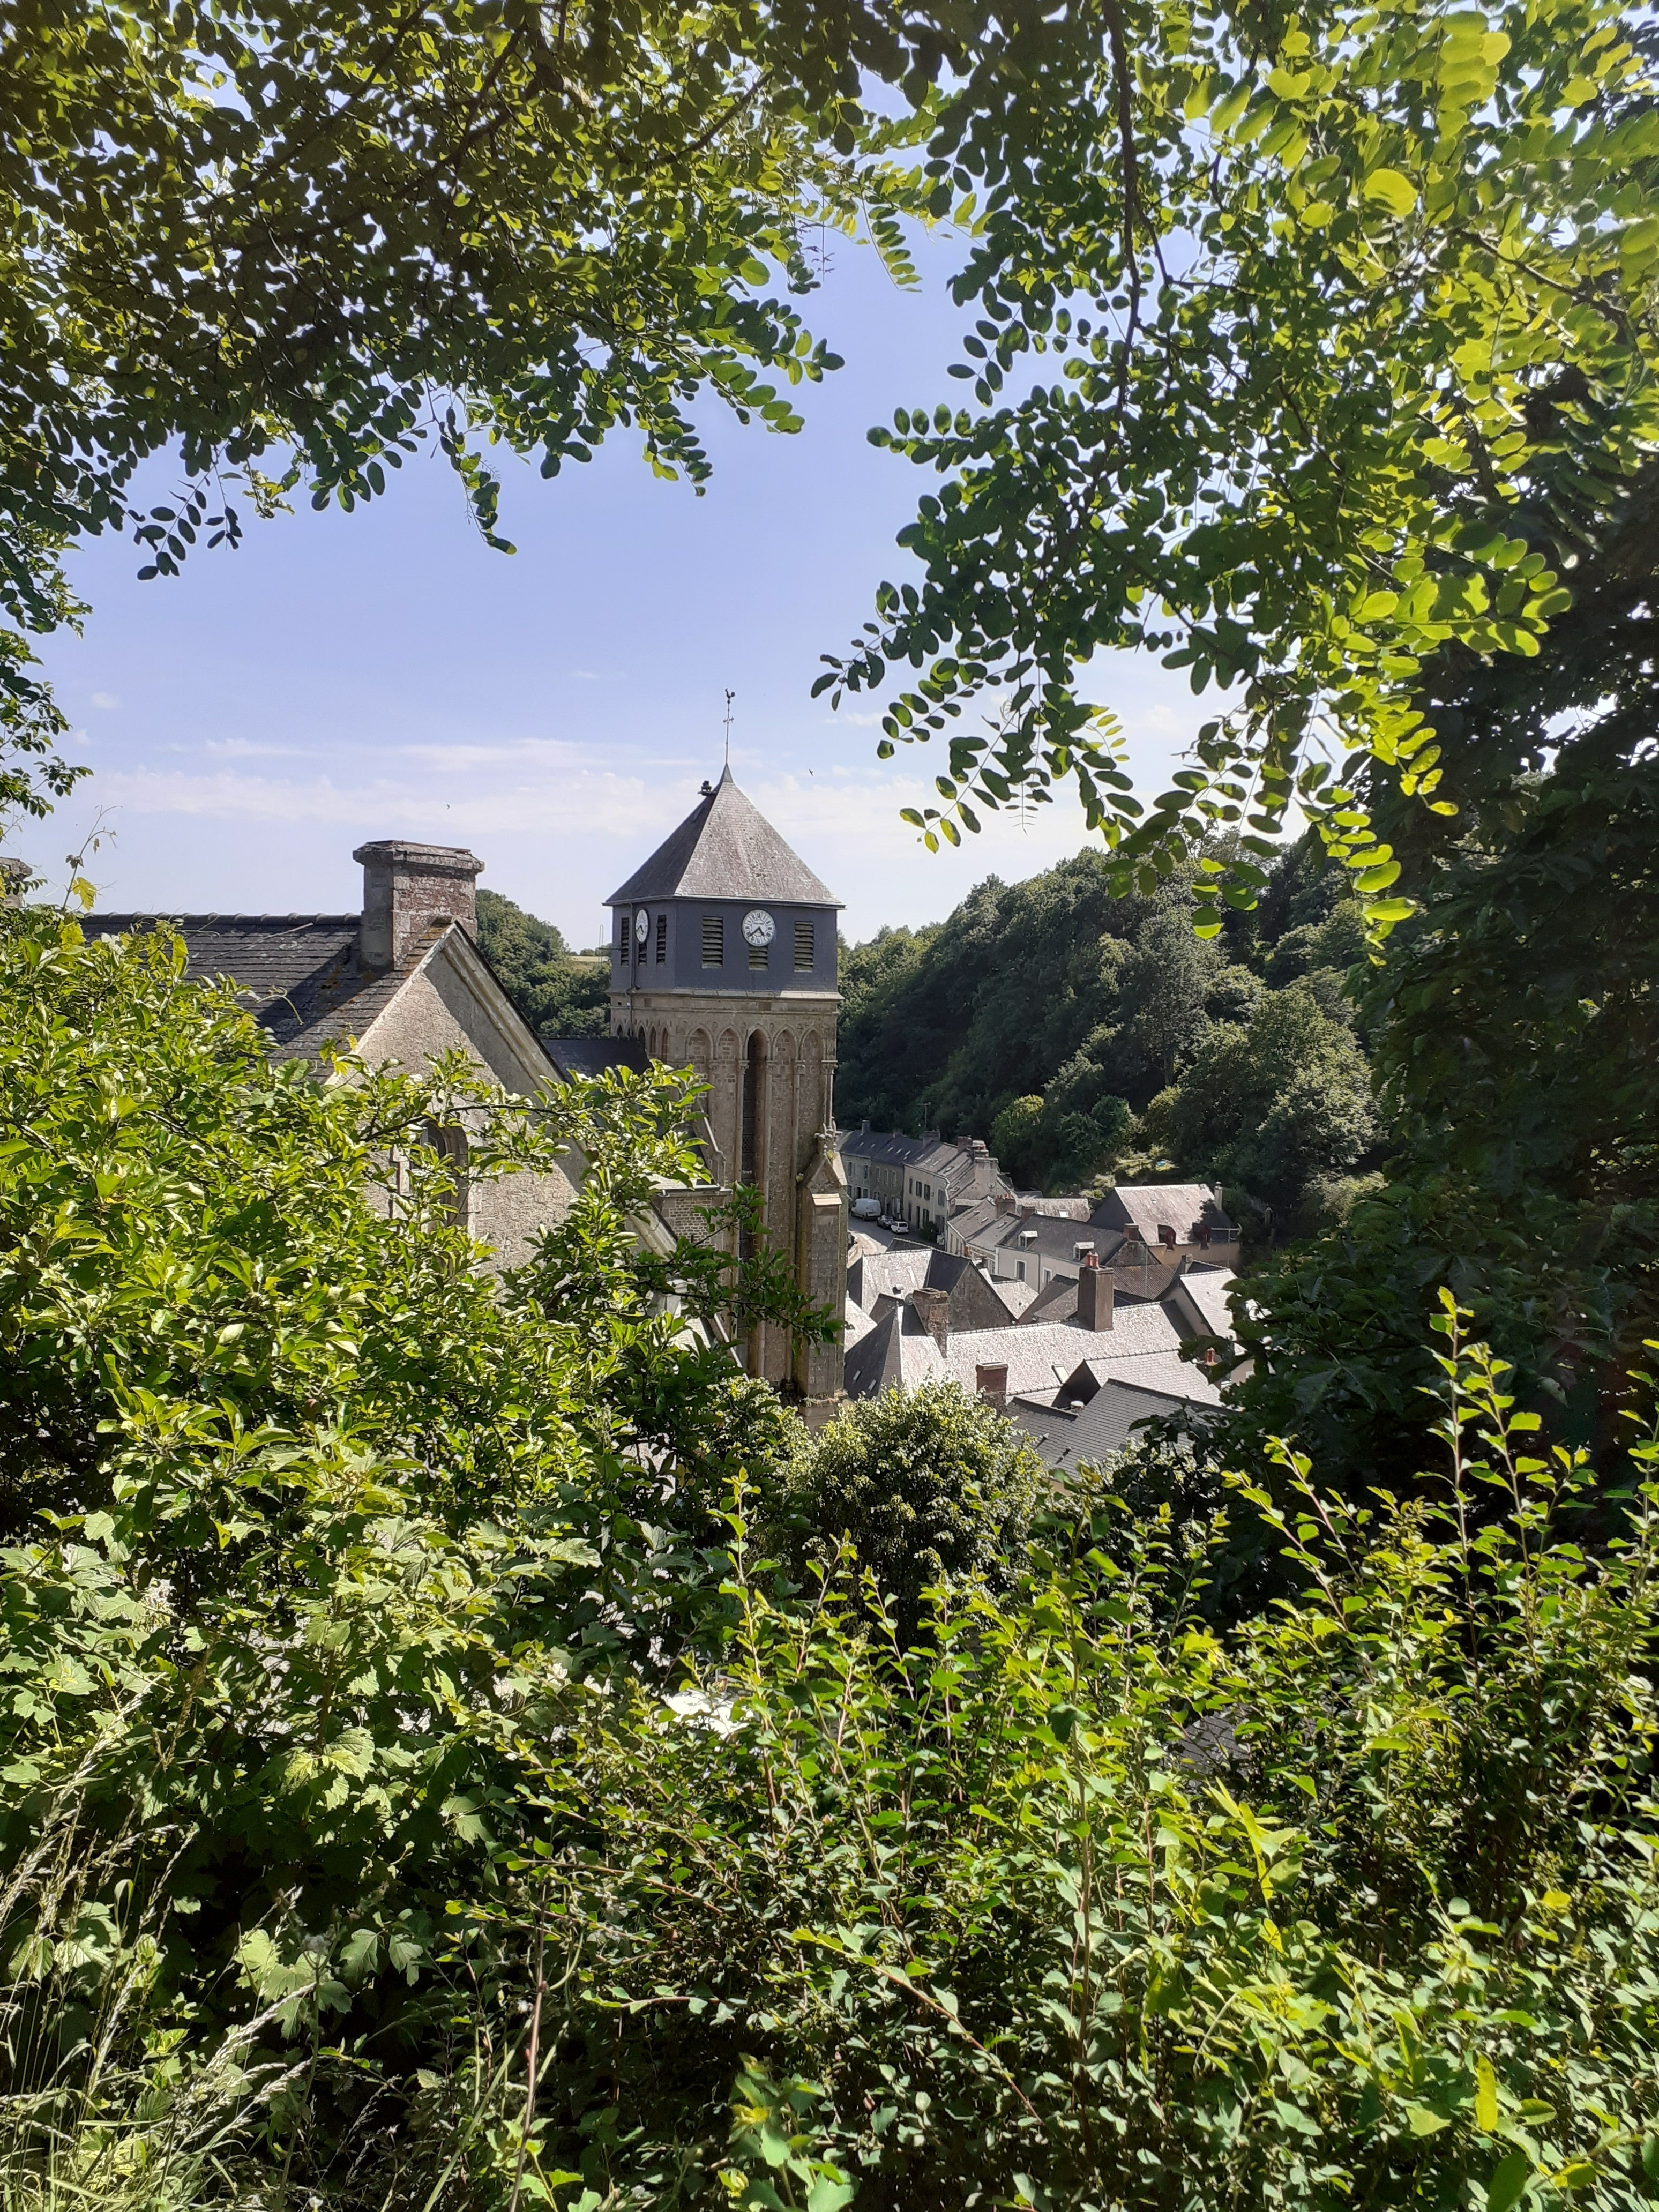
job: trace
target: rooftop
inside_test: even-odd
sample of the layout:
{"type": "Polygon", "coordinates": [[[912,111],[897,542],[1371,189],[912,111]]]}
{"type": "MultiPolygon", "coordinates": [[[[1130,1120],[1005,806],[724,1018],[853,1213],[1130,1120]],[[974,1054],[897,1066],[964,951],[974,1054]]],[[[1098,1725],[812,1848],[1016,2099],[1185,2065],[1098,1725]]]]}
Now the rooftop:
{"type": "Polygon", "coordinates": [[[161,927],[182,935],[187,950],[186,980],[192,981],[232,981],[241,1002],[270,1037],[278,1057],[315,1052],[325,1045],[362,1036],[451,924],[438,923],[387,969],[368,969],[361,961],[359,915],[185,915],[174,916],[94,912],[80,923],[88,937],[124,935],[161,927]]]}
{"type": "Polygon", "coordinates": [[[717,783],[683,823],[605,902],[610,905],[678,898],[746,900],[837,908],[841,903],[736,786],[728,765],[717,783]]]}

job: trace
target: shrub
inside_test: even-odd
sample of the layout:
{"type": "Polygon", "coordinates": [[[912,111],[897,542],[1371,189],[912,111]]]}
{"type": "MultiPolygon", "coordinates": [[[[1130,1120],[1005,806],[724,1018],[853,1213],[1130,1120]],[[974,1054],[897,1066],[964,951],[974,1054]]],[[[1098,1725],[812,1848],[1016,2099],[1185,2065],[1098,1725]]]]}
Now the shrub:
{"type": "Polygon", "coordinates": [[[885,1601],[902,1644],[915,1640],[925,1590],[939,1582],[1006,1589],[1019,1567],[1030,1518],[1047,1480],[1047,1468],[1032,1445],[1006,1418],[951,1382],[855,1402],[797,1447],[763,1532],[799,1576],[813,1562],[831,1565],[843,1540],[885,1601]]]}

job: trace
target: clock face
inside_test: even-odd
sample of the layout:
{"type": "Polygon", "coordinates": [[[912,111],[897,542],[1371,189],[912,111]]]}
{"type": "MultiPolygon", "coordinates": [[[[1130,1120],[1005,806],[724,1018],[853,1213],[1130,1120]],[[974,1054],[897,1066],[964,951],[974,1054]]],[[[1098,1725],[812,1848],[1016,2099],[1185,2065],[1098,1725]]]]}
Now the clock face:
{"type": "Polygon", "coordinates": [[[743,936],[750,945],[758,947],[769,945],[774,937],[775,926],[771,914],[761,909],[753,909],[744,915],[741,925],[743,936]]]}
{"type": "Polygon", "coordinates": [[[635,933],[638,943],[643,945],[647,939],[649,926],[649,915],[646,910],[641,909],[635,916],[635,933]]]}

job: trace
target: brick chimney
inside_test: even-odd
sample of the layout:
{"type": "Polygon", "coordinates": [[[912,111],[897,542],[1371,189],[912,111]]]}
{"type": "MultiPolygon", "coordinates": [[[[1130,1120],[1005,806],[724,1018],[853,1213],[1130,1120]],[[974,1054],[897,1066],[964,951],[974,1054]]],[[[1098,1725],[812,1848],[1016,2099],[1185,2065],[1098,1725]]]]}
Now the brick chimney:
{"type": "Polygon", "coordinates": [[[1115,1282],[1110,1272],[1101,1267],[1097,1255],[1091,1252],[1084,1257],[1079,1278],[1078,1296],[1078,1318],[1083,1328],[1092,1332],[1110,1331],[1114,1326],[1115,1302],[1115,1282]]]}
{"type": "Polygon", "coordinates": [[[1014,1194],[1010,1191],[997,1194],[995,1200],[995,1212],[998,1216],[1013,1216],[1017,1211],[1017,1201],[1014,1194]]]}
{"type": "Polygon", "coordinates": [[[454,920],[476,934],[476,878],[483,866],[469,850],[392,840],[366,843],[353,853],[365,871],[360,952],[365,967],[384,970],[402,958],[434,922],[454,920]]]}
{"type": "Polygon", "coordinates": [[[975,1369],[975,1384],[977,1395],[1000,1411],[1006,1410],[1008,1390],[1008,1368],[1006,1364],[977,1364],[975,1369]]]}
{"type": "Polygon", "coordinates": [[[942,1289],[922,1287],[911,1292],[911,1304],[919,1319],[942,1353],[947,1350],[949,1335],[948,1321],[949,1294],[942,1289]]]}

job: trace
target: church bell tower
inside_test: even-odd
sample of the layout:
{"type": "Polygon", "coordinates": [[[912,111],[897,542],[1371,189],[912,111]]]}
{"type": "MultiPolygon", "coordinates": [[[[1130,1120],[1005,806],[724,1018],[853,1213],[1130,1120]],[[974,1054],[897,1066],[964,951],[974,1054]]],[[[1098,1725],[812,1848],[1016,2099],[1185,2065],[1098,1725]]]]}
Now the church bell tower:
{"type": "MultiPolygon", "coordinates": [[[[816,1304],[844,1312],[848,1223],[847,1184],[834,1139],[833,1086],[836,1043],[838,902],[734,784],[728,767],[684,823],[606,902],[612,912],[611,1012],[613,1036],[640,1039],[652,1058],[672,1066],[690,1065],[708,1088],[706,1108],[712,1140],[711,1181],[728,1189],[739,1183],[761,1192],[763,1233],[772,1249],[789,1255],[799,1287],[816,1304]]],[[[837,1398],[843,1384],[842,1345],[799,1345],[775,1326],[757,1323],[742,1349],[748,1371],[797,1391],[809,1403],[837,1398]]]]}

